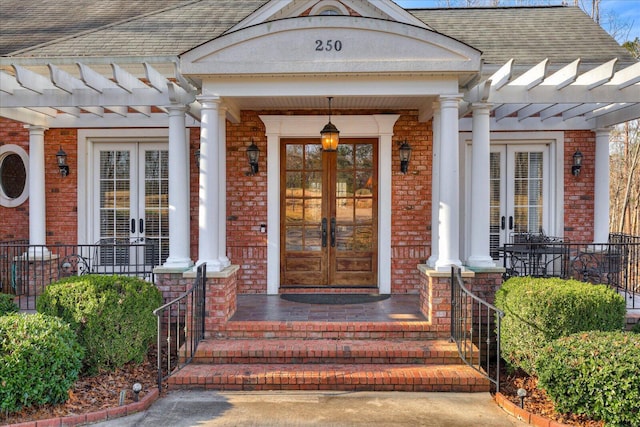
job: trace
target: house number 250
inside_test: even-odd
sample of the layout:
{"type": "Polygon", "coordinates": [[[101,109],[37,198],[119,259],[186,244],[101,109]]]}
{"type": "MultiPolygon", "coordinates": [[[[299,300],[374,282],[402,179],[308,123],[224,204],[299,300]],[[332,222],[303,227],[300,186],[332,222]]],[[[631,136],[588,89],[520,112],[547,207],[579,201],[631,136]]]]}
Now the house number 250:
{"type": "Polygon", "coordinates": [[[328,39],[330,40],[315,40],[315,51],[342,51],[342,42],[339,40],[334,40],[328,39]]]}

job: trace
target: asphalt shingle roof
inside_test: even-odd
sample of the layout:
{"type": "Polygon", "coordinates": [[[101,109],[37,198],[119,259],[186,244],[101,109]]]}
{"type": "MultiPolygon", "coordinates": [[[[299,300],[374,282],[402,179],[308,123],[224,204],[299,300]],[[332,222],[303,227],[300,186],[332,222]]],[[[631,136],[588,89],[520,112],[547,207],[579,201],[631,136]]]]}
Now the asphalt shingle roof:
{"type": "Polygon", "coordinates": [[[517,63],[526,64],[536,64],[548,57],[551,63],[566,63],[580,57],[583,63],[600,64],[617,57],[623,62],[628,63],[636,62],[630,54],[578,7],[555,7],[496,8],[474,8],[415,10],[409,12],[429,25],[437,31],[482,50],[485,63],[502,65],[510,59],[515,58],[517,63]]]}
{"type": "MultiPolygon", "coordinates": [[[[119,0],[0,0],[0,55],[29,57],[78,56],[174,56],[217,37],[264,4],[266,0],[149,0],[141,1],[119,0]]],[[[568,63],[579,57],[586,63],[599,64],[618,56],[623,63],[635,63],[631,55],[577,7],[527,7],[523,8],[487,8],[417,9],[408,11],[437,31],[462,41],[482,51],[485,63],[501,65],[513,57],[520,64],[536,64],[547,57],[554,63],[568,63]]]]}

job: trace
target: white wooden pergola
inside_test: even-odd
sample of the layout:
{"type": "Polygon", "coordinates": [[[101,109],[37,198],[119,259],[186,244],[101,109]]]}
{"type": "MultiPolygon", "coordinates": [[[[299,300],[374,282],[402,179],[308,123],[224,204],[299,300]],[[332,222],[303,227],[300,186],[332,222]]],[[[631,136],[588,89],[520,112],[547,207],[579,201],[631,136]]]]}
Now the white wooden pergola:
{"type": "MultiPolygon", "coordinates": [[[[0,58],[0,116],[24,123],[31,128],[29,176],[30,202],[30,240],[32,244],[45,244],[44,197],[44,130],[52,128],[169,128],[170,187],[168,204],[172,207],[168,267],[188,267],[191,263],[188,244],[189,220],[188,175],[179,172],[189,160],[185,132],[185,127],[200,127],[203,105],[198,81],[182,75],[179,57],[157,58],[0,58]]],[[[581,73],[579,59],[553,72],[547,59],[519,74],[513,59],[484,79],[479,71],[474,80],[480,82],[469,88],[461,87],[462,102],[447,100],[448,108],[456,108],[461,119],[473,112],[474,145],[472,164],[488,165],[489,131],[494,130],[590,129],[597,131],[596,146],[596,207],[595,218],[596,240],[608,231],[608,189],[601,186],[608,181],[608,133],[600,131],[616,124],[640,118],[640,62],[616,71],[616,59],[581,73]]],[[[392,95],[395,83],[391,80],[384,93],[354,94],[335,86],[342,103],[334,105],[337,109],[416,109],[422,122],[429,120],[439,113],[434,106],[437,97],[413,96],[407,92],[406,80],[398,84],[398,95],[392,95]]],[[[325,108],[326,98],[315,93],[272,93],[267,89],[259,94],[236,96],[232,93],[224,94],[219,101],[225,106],[221,110],[228,120],[239,123],[241,110],[285,110],[291,108],[325,108]]],[[[471,258],[481,266],[491,262],[486,247],[486,230],[476,227],[470,236],[471,258]]],[[[214,271],[225,268],[229,260],[224,261],[225,215],[217,213],[214,229],[222,261],[214,266],[214,271]]],[[[471,208],[473,212],[483,212],[488,199],[487,189],[473,193],[471,208]]],[[[473,167],[473,182],[488,182],[488,167],[473,167]]],[[[489,223],[488,218],[476,218],[477,223],[489,223]]],[[[224,183],[223,169],[217,179],[224,183]]],[[[216,206],[220,208],[225,205],[219,200],[216,206]]]]}

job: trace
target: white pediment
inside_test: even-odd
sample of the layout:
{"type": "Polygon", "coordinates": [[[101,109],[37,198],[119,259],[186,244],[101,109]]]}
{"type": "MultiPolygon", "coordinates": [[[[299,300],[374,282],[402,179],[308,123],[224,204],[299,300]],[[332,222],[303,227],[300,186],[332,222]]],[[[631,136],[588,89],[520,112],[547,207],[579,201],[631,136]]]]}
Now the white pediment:
{"type": "Polygon", "coordinates": [[[457,73],[464,74],[477,72],[480,68],[481,52],[456,40],[424,28],[388,20],[347,16],[305,16],[301,17],[265,22],[232,32],[204,44],[181,55],[181,73],[190,76],[320,74],[343,74],[418,73],[422,74],[457,73]]]}

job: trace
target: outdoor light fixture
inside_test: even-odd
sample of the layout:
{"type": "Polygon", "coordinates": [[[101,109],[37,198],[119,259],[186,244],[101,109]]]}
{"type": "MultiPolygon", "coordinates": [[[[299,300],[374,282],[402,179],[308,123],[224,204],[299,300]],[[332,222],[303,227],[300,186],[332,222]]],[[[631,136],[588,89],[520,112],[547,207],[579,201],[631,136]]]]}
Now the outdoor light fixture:
{"type": "Polygon", "coordinates": [[[258,162],[260,150],[259,149],[252,139],[251,144],[247,149],[247,154],[248,160],[251,170],[246,175],[253,175],[257,174],[259,170],[258,162]]]}
{"type": "Polygon", "coordinates": [[[578,149],[573,155],[573,164],[571,170],[571,171],[574,176],[578,176],[580,173],[582,165],[583,155],[578,149]]]}
{"type": "Polygon", "coordinates": [[[517,394],[520,399],[520,407],[523,408],[524,408],[524,400],[527,394],[526,390],[523,388],[518,388],[517,393],[517,394]]]}
{"type": "Polygon", "coordinates": [[[199,170],[200,166],[200,149],[196,149],[198,150],[195,150],[194,154],[196,165],[199,170]]]}
{"type": "Polygon", "coordinates": [[[401,145],[399,149],[400,165],[400,169],[403,174],[407,174],[411,154],[412,150],[411,146],[405,140],[401,145]]]}
{"type": "Polygon", "coordinates": [[[331,123],[331,105],[332,97],[328,97],[329,111],[329,121],[320,132],[321,136],[322,149],[329,152],[336,151],[339,141],[339,131],[334,124],[331,123]]]}
{"type": "Polygon", "coordinates": [[[132,392],[133,390],[134,394],[133,398],[134,402],[138,402],[139,398],[139,394],[142,389],[142,385],[139,383],[134,383],[132,387],[132,392]]]}
{"type": "Polygon", "coordinates": [[[65,151],[61,148],[61,145],[59,150],[56,154],[57,160],[57,164],[59,168],[60,173],[62,177],[66,177],[69,173],[69,167],[67,164],[67,155],[65,151]]]}

